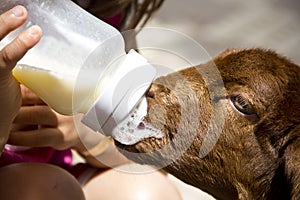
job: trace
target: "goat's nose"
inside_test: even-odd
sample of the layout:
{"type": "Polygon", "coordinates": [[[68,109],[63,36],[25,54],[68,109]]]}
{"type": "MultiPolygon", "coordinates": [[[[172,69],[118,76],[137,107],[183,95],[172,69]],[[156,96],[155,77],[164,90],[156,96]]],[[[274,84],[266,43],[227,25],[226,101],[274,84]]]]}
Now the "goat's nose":
{"type": "Polygon", "coordinates": [[[156,94],[159,88],[158,87],[156,84],[152,84],[146,95],[147,97],[151,98],[155,98],[155,94],[156,94]]]}

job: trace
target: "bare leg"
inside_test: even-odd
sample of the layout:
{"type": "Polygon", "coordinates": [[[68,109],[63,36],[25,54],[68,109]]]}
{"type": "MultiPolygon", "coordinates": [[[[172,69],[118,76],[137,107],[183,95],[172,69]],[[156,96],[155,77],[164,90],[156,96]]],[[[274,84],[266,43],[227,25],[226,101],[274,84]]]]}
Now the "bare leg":
{"type": "Polygon", "coordinates": [[[175,186],[169,181],[165,175],[158,171],[156,171],[144,174],[136,174],[128,173],[112,169],[111,169],[104,172],[100,173],[88,182],[83,188],[85,195],[87,200],[116,200],[120,199],[125,200],[167,200],[165,199],[179,200],[181,199],[180,195],[175,186]]]}
{"type": "Polygon", "coordinates": [[[0,168],[0,199],[11,200],[31,200],[35,199],[48,200],[64,200],[68,199],[77,200],[81,200],[85,199],[82,191],[80,186],[74,177],[64,170],[56,166],[51,165],[47,164],[37,163],[21,163],[19,164],[14,164],[0,168]]]}

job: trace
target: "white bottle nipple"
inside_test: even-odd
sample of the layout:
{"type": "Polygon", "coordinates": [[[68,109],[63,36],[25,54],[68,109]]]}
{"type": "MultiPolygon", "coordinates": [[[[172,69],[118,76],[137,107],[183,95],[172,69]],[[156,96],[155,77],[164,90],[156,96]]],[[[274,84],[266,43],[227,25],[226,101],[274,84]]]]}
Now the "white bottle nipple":
{"type": "Polygon", "coordinates": [[[144,95],[147,90],[150,86],[156,74],[156,70],[152,65],[148,63],[146,59],[132,49],[126,56],[115,76],[113,76],[105,86],[104,90],[101,93],[96,102],[87,113],[83,118],[82,122],[95,131],[102,132],[107,135],[110,135],[114,128],[120,123],[129,115],[132,110],[139,102],[144,95]]]}

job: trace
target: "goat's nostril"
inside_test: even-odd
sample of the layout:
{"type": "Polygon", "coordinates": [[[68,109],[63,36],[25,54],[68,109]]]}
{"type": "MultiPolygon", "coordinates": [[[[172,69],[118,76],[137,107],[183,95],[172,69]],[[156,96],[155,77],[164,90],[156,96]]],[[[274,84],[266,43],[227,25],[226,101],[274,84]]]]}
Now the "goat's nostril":
{"type": "Polygon", "coordinates": [[[150,89],[147,93],[146,97],[147,95],[147,97],[154,98],[155,97],[155,93],[153,89],[150,89]]]}
{"type": "Polygon", "coordinates": [[[150,98],[155,98],[156,94],[159,93],[160,89],[158,85],[154,83],[155,84],[152,84],[147,93],[146,96],[150,98]]]}

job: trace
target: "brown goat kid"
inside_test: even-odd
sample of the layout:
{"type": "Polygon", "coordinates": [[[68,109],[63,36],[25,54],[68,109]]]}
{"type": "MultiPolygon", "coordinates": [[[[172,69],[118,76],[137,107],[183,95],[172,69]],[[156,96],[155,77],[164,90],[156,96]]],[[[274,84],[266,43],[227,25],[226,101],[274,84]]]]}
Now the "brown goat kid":
{"type": "Polygon", "coordinates": [[[134,145],[127,146],[117,142],[121,152],[132,160],[145,164],[150,164],[162,167],[167,171],[185,182],[209,193],[218,199],[300,199],[300,68],[285,58],[273,52],[260,49],[249,49],[247,50],[227,50],[208,63],[182,70],[157,79],[151,87],[147,95],[148,111],[145,121],[164,132],[165,136],[161,139],[153,138],[148,138],[134,145]],[[204,74],[213,74],[209,70],[211,66],[216,66],[222,78],[222,82],[216,78],[205,80],[204,74]],[[210,150],[203,154],[203,148],[210,150]],[[211,139],[205,141],[205,137],[211,139]]]}

